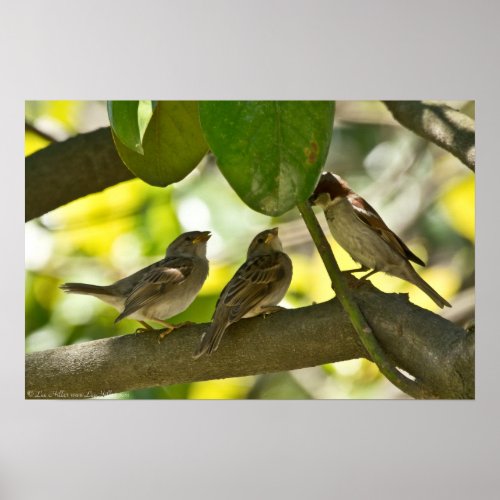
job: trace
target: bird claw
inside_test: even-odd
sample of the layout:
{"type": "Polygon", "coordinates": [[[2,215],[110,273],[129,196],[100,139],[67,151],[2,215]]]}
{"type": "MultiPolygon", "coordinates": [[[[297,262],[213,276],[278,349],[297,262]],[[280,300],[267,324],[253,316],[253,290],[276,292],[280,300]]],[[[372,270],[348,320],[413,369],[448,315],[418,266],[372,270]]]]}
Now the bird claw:
{"type": "MultiPolygon", "coordinates": [[[[343,274],[345,273],[343,272],[342,272],[346,283],[349,288],[355,288],[359,286],[359,281],[361,281],[350,273],[343,274]]],[[[335,288],[332,283],[331,287],[335,292],[335,288]]]]}
{"type": "Polygon", "coordinates": [[[165,327],[165,328],[157,330],[158,331],[160,332],[158,336],[158,344],[160,344],[165,337],[177,328],[171,327],[165,327]]]}
{"type": "Polygon", "coordinates": [[[351,275],[354,273],[363,272],[365,272],[369,270],[370,269],[364,266],[360,266],[362,267],[346,270],[341,271],[341,273],[343,273],[351,275]]]}
{"type": "Polygon", "coordinates": [[[272,314],[279,311],[285,310],[285,308],[280,306],[270,306],[260,314],[262,315],[261,316],[265,319],[272,314]]]}
{"type": "Polygon", "coordinates": [[[176,329],[179,328],[186,326],[194,325],[197,323],[190,321],[186,321],[181,323],[177,325],[176,324],[176,329]]]}
{"type": "Polygon", "coordinates": [[[162,343],[160,342],[169,334],[175,330],[176,330],[185,326],[196,324],[195,322],[190,321],[186,321],[175,325],[170,325],[165,327],[165,328],[157,330],[156,331],[160,332],[158,336],[158,343],[162,343]]]}

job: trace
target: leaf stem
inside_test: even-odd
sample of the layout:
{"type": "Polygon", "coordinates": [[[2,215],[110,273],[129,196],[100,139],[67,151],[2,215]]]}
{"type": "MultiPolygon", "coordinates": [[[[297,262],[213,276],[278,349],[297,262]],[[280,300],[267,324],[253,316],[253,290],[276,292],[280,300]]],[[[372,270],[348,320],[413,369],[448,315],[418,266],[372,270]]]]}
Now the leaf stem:
{"type": "Polygon", "coordinates": [[[401,390],[414,398],[422,399],[435,397],[419,383],[403,375],[388,357],[378,342],[371,327],[368,323],[346,284],[331,248],[308,201],[297,204],[300,212],[323,261],[332,283],[332,287],[348,316],[364,347],[385,377],[401,390]]]}

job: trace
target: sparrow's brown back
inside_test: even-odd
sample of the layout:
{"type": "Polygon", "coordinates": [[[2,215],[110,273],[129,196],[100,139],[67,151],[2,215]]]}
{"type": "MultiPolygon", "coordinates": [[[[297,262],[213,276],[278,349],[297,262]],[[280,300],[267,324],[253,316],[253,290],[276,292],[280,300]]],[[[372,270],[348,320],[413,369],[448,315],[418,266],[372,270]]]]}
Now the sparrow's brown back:
{"type": "Polygon", "coordinates": [[[276,305],[281,300],[289,286],[292,274],[292,266],[291,261],[287,255],[281,251],[282,247],[275,228],[258,234],[252,241],[249,247],[247,260],[238,270],[222,291],[216,306],[210,327],[204,335],[194,355],[195,359],[206,353],[210,354],[216,350],[227,327],[245,317],[250,317],[261,313],[261,306],[269,306],[276,305]]]}
{"type": "Polygon", "coordinates": [[[352,195],[349,195],[348,198],[351,203],[358,218],[373,230],[379,234],[381,238],[403,257],[420,265],[425,266],[424,262],[410,250],[397,234],[392,231],[385,223],[381,217],[369,203],[351,190],[352,195]]]}

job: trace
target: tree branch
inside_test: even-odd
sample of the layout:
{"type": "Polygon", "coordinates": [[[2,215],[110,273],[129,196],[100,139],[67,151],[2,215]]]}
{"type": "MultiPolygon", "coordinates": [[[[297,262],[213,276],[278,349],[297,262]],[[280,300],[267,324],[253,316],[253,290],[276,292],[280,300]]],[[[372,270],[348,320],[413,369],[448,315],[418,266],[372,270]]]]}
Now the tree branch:
{"type": "Polygon", "coordinates": [[[333,288],[347,314],[363,345],[369,354],[371,359],[376,363],[382,373],[398,388],[409,395],[419,399],[431,396],[418,381],[413,381],[400,372],[386,354],[378,342],[373,330],[368,323],[353,296],[336,261],[332,250],[312,209],[308,202],[304,202],[297,205],[299,210],[322,259],[331,280],[333,288]]]}
{"type": "MultiPolygon", "coordinates": [[[[174,332],[158,345],[156,333],[120,336],[43,351],[26,355],[26,398],[83,398],[147,387],[288,370],[368,356],[337,298],[328,302],[303,308],[279,312],[268,317],[243,320],[231,326],[216,353],[193,361],[191,357],[207,325],[188,326],[174,332]]],[[[416,377],[434,398],[474,398],[474,336],[437,315],[411,304],[403,294],[384,294],[368,283],[356,290],[356,299],[364,315],[377,333],[378,341],[399,367],[416,377]]]]}
{"type": "Polygon", "coordinates": [[[53,144],[27,157],[25,161],[25,221],[30,220],[76,199],[102,190],[123,181],[131,179],[135,176],[126,168],[116,152],[111,135],[110,128],[104,128],[85,134],[80,134],[65,141],[53,144]]]}
{"type": "Polygon", "coordinates": [[[475,125],[474,120],[462,113],[446,105],[428,101],[383,101],[394,117],[398,121],[405,127],[411,130],[420,136],[436,144],[454,155],[475,172],[475,125]]]}

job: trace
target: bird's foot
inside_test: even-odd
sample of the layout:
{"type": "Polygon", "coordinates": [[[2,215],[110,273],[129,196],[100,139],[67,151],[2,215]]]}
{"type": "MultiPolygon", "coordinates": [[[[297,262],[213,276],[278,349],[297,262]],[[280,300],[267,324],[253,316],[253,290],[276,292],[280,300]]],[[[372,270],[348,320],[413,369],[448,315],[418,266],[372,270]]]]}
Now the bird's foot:
{"type": "Polygon", "coordinates": [[[196,324],[195,322],[190,321],[186,321],[175,325],[167,323],[163,323],[166,325],[165,328],[160,329],[155,331],[160,332],[158,336],[158,343],[162,343],[160,342],[169,334],[175,330],[176,330],[185,326],[196,324]]]}
{"type": "Polygon", "coordinates": [[[372,270],[363,276],[359,278],[356,278],[352,277],[352,280],[349,280],[349,287],[352,288],[356,289],[362,286],[367,283],[369,277],[373,275],[379,271],[375,270],[372,270]]]}
{"type": "Polygon", "coordinates": [[[190,321],[186,321],[181,323],[180,323],[176,325],[175,326],[176,329],[186,326],[194,325],[197,323],[190,321]]]}
{"type": "Polygon", "coordinates": [[[140,334],[149,332],[153,330],[154,330],[149,324],[142,321],[139,322],[143,325],[143,328],[137,328],[135,332],[135,334],[140,334]]]}
{"type": "Polygon", "coordinates": [[[264,319],[268,317],[270,315],[276,312],[281,311],[286,309],[286,308],[279,306],[265,306],[261,308],[261,312],[260,314],[264,319]]]}
{"type": "Polygon", "coordinates": [[[166,327],[161,329],[158,329],[155,331],[159,332],[158,339],[158,344],[160,344],[165,337],[179,327],[172,325],[166,327]]]}
{"type": "MultiPolygon", "coordinates": [[[[358,286],[359,281],[360,280],[350,273],[342,272],[344,280],[348,287],[349,288],[353,288],[358,286]]],[[[331,287],[334,292],[336,292],[332,282],[331,287]]]]}
{"type": "Polygon", "coordinates": [[[351,270],[346,270],[342,271],[342,273],[349,274],[351,274],[359,272],[364,272],[369,270],[370,269],[364,266],[360,266],[359,268],[349,269],[351,270]]]}

